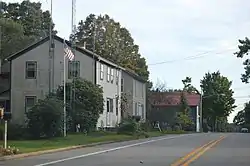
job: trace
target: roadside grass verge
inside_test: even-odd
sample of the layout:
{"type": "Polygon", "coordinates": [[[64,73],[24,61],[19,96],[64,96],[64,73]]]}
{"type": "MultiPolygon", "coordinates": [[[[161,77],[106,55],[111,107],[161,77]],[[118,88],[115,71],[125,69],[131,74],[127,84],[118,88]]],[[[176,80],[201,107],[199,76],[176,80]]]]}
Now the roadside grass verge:
{"type": "MultiPolygon", "coordinates": [[[[95,143],[99,143],[111,141],[117,142],[122,141],[134,140],[137,139],[144,138],[146,137],[142,135],[138,137],[139,136],[133,135],[127,135],[117,134],[114,132],[94,132],[87,135],[81,134],[83,133],[77,134],[70,134],[66,137],[61,137],[43,140],[25,140],[11,141],[13,140],[8,141],[8,146],[17,148],[20,150],[19,153],[24,153],[40,151],[47,150],[62,148],[73,146],[82,145],[86,145],[95,143]]],[[[153,131],[151,132],[146,132],[147,136],[149,137],[153,137],[162,136],[168,134],[184,134],[185,132],[178,131],[174,132],[170,132],[166,131],[162,132],[157,131],[153,131]]],[[[3,145],[3,141],[0,141],[0,144],[3,145]]]]}

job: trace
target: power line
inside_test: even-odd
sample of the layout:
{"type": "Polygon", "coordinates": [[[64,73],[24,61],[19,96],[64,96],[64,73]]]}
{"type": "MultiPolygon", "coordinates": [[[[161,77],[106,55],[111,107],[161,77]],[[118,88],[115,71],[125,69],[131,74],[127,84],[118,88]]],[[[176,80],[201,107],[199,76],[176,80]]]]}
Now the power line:
{"type": "Polygon", "coordinates": [[[236,96],[232,98],[250,98],[250,95],[246,95],[248,96],[236,96]]]}
{"type": "MultiPolygon", "coordinates": [[[[184,58],[172,60],[165,61],[149,64],[147,65],[150,66],[151,66],[163,64],[176,62],[181,61],[192,60],[202,58],[206,56],[207,56],[207,54],[215,52],[213,51],[208,51],[206,52],[200,53],[193,56],[188,56],[184,58]]],[[[221,54],[225,52],[227,52],[235,49],[230,48],[232,49],[227,49],[223,51],[215,53],[216,54],[221,54]]]]}
{"type": "Polygon", "coordinates": [[[232,90],[241,90],[250,89],[250,87],[239,87],[235,88],[232,88],[232,90]]]}

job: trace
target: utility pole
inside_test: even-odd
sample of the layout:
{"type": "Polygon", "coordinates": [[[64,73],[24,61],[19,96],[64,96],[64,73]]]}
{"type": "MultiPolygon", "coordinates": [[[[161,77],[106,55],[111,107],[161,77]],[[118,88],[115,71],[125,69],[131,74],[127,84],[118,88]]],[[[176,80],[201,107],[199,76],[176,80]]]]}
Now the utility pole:
{"type": "Polygon", "coordinates": [[[202,103],[203,105],[203,92],[201,88],[200,99],[200,132],[203,132],[203,108],[201,107],[203,107],[202,103]]]}
{"type": "MultiPolygon", "coordinates": [[[[76,31],[76,0],[72,0],[72,19],[71,17],[72,21],[71,19],[72,23],[71,21],[72,25],[71,23],[71,29],[72,35],[75,35],[76,31]]],[[[73,40],[74,42],[76,41],[74,40],[73,40]]]]}
{"type": "MultiPolygon", "coordinates": [[[[71,41],[72,39],[71,44],[72,44],[71,46],[73,54],[76,55],[76,50],[75,52],[76,48],[75,49],[76,45],[76,40],[74,35],[76,34],[76,0],[72,0],[72,10],[71,27],[71,41]]],[[[71,95],[70,93],[71,99],[71,107],[73,111],[75,108],[75,81],[74,81],[77,76],[77,73],[73,73],[73,84],[70,91],[71,95]]],[[[75,58],[77,56],[74,56],[74,58],[72,62],[70,63],[72,64],[71,68],[72,68],[74,72],[76,68],[77,70],[75,58]]]]}
{"type": "MultiPolygon", "coordinates": [[[[95,52],[95,48],[96,34],[96,18],[94,18],[94,23],[93,21],[94,27],[93,32],[94,30],[93,35],[93,52],[94,54],[95,52]]],[[[95,70],[96,72],[95,67],[95,57],[93,53],[93,55],[92,59],[93,57],[92,66],[93,71],[92,78],[94,84],[95,82],[95,70]]]]}
{"type": "Polygon", "coordinates": [[[52,32],[53,28],[52,30],[53,23],[52,16],[53,12],[52,14],[53,8],[53,0],[51,0],[50,9],[51,18],[50,22],[49,35],[49,92],[50,94],[53,90],[54,84],[54,38],[52,32]]]}

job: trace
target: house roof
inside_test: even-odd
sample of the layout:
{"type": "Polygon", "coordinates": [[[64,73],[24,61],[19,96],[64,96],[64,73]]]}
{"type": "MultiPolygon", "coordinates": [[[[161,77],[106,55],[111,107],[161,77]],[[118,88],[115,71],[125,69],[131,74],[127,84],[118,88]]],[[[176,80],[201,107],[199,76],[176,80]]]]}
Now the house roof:
{"type": "MultiPolygon", "coordinates": [[[[85,48],[76,46],[76,50],[92,58],[96,58],[94,59],[97,60],[101,61],[101,62],[116,68],[118,68],[122,70],[130,75],[134,78],[140,81],[145,82],[147,82],[146,81],[136,74],[130,71],[128,71],[128,69],[123,68],[120,66],[116,64],[111,61],[104,58],[97,54],[93,53],[93,52],[86,49],[85,48]]],[[[6,60],[11,61],[15,59],[29,51],[48,41],[49,41],[49,36],[46,37],[40,40],[35,42],[27,47],[6,58],[6,60]]],[[[56,35],[53,35],[54,39],[58,41],[63,43],[64,41],[64,39],[56,35]]],[[[69,41],[65,40],[65,41],[68,46],[71,46],[71,44],[69,41]]]]}
{"type": "Polygon", "coordinates": [[[145,80],[138,75],[133,71],[129,69],[123,69],[123,71],[129,75],[137,80],[142,82],[145,83],[148,81],[146,80],[145,80]]]}
{"type": "MultiPolygon", "coordinates": [[[[6,60],[11,61],[21,56],[27,52],[31,50],[48,41],[49,41],[49,36],[46,37],[35,42],[25,48],[6,58],[6,60]]],[[[107,64],[113,67],[119,67],[119,66],[115,64],[110,61],[103,58],[101,58],[99,59],[100,56],[88,50],[81,47],[76,46],[75,49],[80,52],[92,58],[95,58],[95,60],[99,60],[106,64],[107,64]]],[[[58,41],[62,43],[64,42],[64,39],[56,35],[54,35],[53,38],[58,41]]],[[[72,44],[69,41],[65,40],[66,44],[71,47],[72,44]]]]}
{"type": "MultiPolygon", "coordinates": [[[[150,101],[152,105],[159,106],[176,106],[180,104],[181,100],[181,96],[182,92],[153,92],[150,97],[150,101]]],[[[191,106],[198,106],[200,103],[200,96],[199,94],[191,93],[187,93],[187,92],[184,94],[187,100],[188,105],[191,106]]]]}

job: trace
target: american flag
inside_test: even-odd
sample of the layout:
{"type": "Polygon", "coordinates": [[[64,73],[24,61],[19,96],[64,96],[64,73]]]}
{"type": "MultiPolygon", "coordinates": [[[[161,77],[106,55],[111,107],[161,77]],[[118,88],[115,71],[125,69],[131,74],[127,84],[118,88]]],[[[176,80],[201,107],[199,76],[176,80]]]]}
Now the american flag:
{"type": "Polygon", "coordinates": [[[72,51],[68,46],[64,40],[64,54],[71,62],[74,58],[74,55],[72,51]]]}

